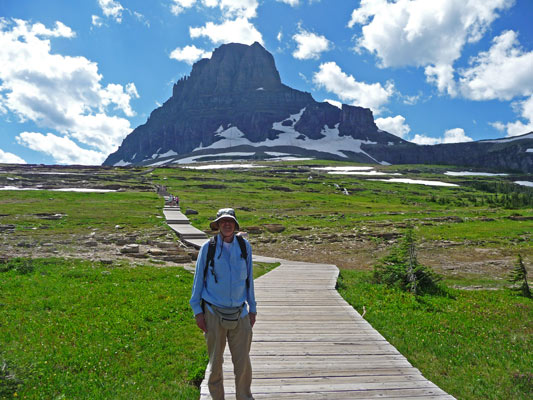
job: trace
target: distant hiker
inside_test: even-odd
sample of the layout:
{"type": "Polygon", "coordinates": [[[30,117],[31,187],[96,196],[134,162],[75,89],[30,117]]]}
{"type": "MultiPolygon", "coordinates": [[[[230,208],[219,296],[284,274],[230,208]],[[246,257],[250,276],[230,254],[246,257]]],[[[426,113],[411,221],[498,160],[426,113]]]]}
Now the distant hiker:
{"type": "Polygon", "coordinates": [[[240,229],[233,208],[225,208],[218,211],[215,219],[210,224],[211,230],[219,230],[218,234],[202,245],[197,260],[193,287],[190,302],[198,327],[204,332],[209,356],[209,364],[206,373],[209,391],[214,400],[224,400],[224,394],[222,364],[226,340],[231,352],[234,367],[236,396],[236,400],[254,400],[251,393],[252,369],[249,355],[252,338],[252,329],[256,320],[256,306],[252,270],[252,250],[249,242],[242,237],[235,234],[236,229],[240,229]]]}

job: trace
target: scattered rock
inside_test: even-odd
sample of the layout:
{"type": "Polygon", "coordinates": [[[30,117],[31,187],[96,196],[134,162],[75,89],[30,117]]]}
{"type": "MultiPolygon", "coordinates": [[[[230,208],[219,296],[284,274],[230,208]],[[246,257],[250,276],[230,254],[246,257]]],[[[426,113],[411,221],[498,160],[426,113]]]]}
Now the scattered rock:
{"type": "Polygon", "coordinates": [[[373,236],[381,238],[385,240],[390,240],[398,238],[400,235],[400,234],[393,232],[382,232],[378,233],[374,233],[373,236]]]}
{"type": "Polygon", "coordinates": [[[120,253],[125,254],[138,254],[140,250],[140,249],[138,244],[129,244],[127,245],[126,245],[120,249],[120,253]]]}
{"type": "Polygon", "coordinates": [[[201,187],[199,188],[206,189],[226,189],[226,187],[225,185],[217,184],[202,184],[197,186],[201,187]]]}
{"type": "Polygon", "coordinates": [[[178,248],[179,248],[179,246],[177,242],[160,242],[155,245],[161,249],[178,248]]]}
{"type": "Polygon", "coordinates": [[[299,241],[305,241],[306,239],[306,238],[300,235],[291,235],[290,237],[289,235],[290,239],[291,239],[299,241]]]}
{"type": "Polygon", "coordinates": [[[15,225],[11,224],[6,224],[8,225],[0,225],[0,232],[4,232],[13,233],[15,229],[15,225]]]}
{"type": "Polygon", "coordinates": [[[252,226],[244,228],[249,234],[259,234],[263,233],[263,229],[262,229],[258,226],[252,226]]]}
{"type": "Polygon", "coordinates": [[[512,215],[508,217],[509,219],[519,221],[533,220],[533,216],[524,216],[516,215],[512,215]]]}
{"type": "Polygon", "coordinates": [[[137,258],[141,258],[143,259],[148,258],[148,255],[144,253],[126,253],[124,254],[130,257],[137,258]]]}
{"type": "Polygon", "coordinates": [[[261,237],[258,240],[258,242],[263,243],[275,243],[277,242],[277,238],[261,237]]]}
{"type": "Polygon", "coordinates": [[[270,189],[278,191],[288,192],[292,192],[293,190],[287,187],[281,186],[271,186],[270,189]]]}
{"type": "Polygon", "coordinates": [[[147,252],[148,254],[154,256],[161,256],[166,254],[167,253],[163,250],[159,248],[151,248],[147,250],[147,252]]]}
{"type": "Polygon", "coordinates": [[[176,263],[187,263],[191,262],[191,257],[187,254],[182,254],[178,255],[174,255],[164,256],[159,259],[161,259],[165,261],[168,261],[176,263]]]}
{"type": "Polygon", "coordinates": [[[37,214],[33,214],[40,219],[49,220],[58,220],[62,218],[66,214],[57,213],[53,214],[49,213],[35,213],[37,214]]]}
{"type": "Polygon", "coordinates": [[[193,209],[186,209],[185,211],[185,215],[198,215],[198,211],[197,211],[193,209]]]}
{"type": "Polygon", "coordinates": [[[120,225],[115,225],[115,229],[124,229],[124,227],[120,225]]]}
{"type": "Polygon", "coordinates": [[[94,240],[90,240],[83,243],[83,245],[87,247],[96,247],[98,246],[98,242],[94,240]]]}
{"type": "Polygon", "coordinates": [[[266,230],[272,233],[279,233],[283,232],[286,228],[283,225],[279,224],[263,224],[266,230]]]}

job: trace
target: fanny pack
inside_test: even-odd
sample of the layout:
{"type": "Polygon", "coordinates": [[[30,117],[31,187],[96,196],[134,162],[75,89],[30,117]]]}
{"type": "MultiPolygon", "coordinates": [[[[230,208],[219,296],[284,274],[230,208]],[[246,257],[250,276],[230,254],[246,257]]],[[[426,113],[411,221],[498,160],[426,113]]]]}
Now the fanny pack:
{"type": "Polygon", "coordinates": [[[237,327],[244,305],[238,306],[240,307],[224,308],[218,307],[212,304],[209,304],[214,313],[219,317],[222,327],[229,330],[234,329],[237,327]]]}

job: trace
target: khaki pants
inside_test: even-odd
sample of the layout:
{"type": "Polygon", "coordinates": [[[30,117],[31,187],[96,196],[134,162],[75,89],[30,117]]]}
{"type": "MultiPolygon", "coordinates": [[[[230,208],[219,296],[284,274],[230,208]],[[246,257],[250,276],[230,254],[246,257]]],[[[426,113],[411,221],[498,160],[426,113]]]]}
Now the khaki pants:
{"type": "Polygon", "coordinates": [[[224,400],[223,373],[222,367],[223,361],[223,355],[227,341],[228,342],[234,368],[236,396],[236,400],[254,400],[250,390],[252,378],[252,369],[249,355],[252,339],[252,330],[248,314],[247,316],[240,318],[236,329],[228,330],[222,327],[218,317],[212,313],[206,307],[205,317],[208,332],[205,335],[209,357],[209,364],[206,373],[208,377],[208,388],[213,400],[224,400]]]}

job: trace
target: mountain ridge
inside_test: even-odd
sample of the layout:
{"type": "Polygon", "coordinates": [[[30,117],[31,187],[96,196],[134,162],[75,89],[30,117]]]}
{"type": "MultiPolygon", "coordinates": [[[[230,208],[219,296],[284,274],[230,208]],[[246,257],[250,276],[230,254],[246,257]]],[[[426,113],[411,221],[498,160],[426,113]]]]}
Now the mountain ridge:
{"type": "MultiPolygon", "coordinates": [[[[269,153],[282,153],[287,155],[385,164],[410,163],[439,163],[533,172],[533,155],[515,142],[502,147],[502,143],[497,141],[484,141],[445,145],[421,146],[411,143],[377,128],[371,109],[343,104],[341,109],[328,103],[315,101],[310,93],[297,90],[283,84],[272,55],[257,42],[249,46],[235,43],[225,44],[214,50],[210,59],[202,59],[192,66],[191,73],[174,84],[171,97],[160,107],[152,111],[147,121],[133,130],[124,140],[117,151],[109,155],[102,165],[153,165],[189,161],[226,152],[251,153],[250,158],[270,158],[269,153]],[[491,155],[496,158],[491,163],[491,155]]],[[[533,148],[533,138],[525,137],[524,141],[527,148],[533,148]]]]}

